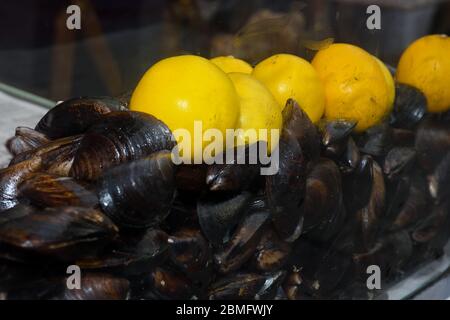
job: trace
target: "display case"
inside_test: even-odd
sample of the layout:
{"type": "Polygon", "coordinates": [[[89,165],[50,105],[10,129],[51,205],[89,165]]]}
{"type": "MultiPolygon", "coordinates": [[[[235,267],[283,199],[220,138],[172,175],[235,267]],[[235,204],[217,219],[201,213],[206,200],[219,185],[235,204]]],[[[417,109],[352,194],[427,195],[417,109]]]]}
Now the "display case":
{"type": "MultiPolygon", "coordinates": [[[[81,0],[73,1],[27,1],[30,11],[12,3],[0,4],[1,30],[0,69],[0,299],[275,299],[279,300],[340,299],[388,300],[450,298],[450,84],[450,39],[450,2],[445,0],[397,1],[334,0],[276,1],[193,0],[123,1],[81,0]],[[174,161],[173,152],[182,142],[173,135],[179,129],[192,130],[186,121],[202,120],[204,126],[220,131],[233,116],[233,129],[277,129],[277,134],[265,138],[267,155],[278,162],[276,174],[261,174],[268,163],[247,163],[254,142],[261,152],[260,138],[243,140],[244,160],[187,163],[174,161]],[[171,111],[175,100],[180,114],[171,111]],[[20,20],[9,18],[20,14],[25,16],[20,20]]],[[[238,155],[239,145],[213,154],[214,159],[229,152],[238,155]]],[[[192,146],[193,160],[198,150],[192,146]]]]}

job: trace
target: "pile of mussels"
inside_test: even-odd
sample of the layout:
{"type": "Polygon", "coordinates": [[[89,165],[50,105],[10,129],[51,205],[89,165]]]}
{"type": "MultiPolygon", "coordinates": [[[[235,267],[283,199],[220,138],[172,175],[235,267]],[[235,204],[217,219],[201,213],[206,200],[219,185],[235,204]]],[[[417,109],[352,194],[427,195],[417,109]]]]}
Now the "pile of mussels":
{"type": "Polygon", "coordinates": [[[379,265],[383,286],[397,279],[422,262],[438,257],[450,235],[450,113],[426,114],[426,98],[412,86],[396,85],[397,96],[393,112],[386,121],[360,135],[352,131],[356,123],[346,120],[322,121],[316,127],[291,99],[283,110],[283,125],[279,145],[279,173],[271,176],[260,176],[260,164],[252,164],[174,165],[169,154],[174,145],[170,131],[165,124],[150,115],[127,110],[126,102],[113,98],[76,98],[58,104],[43,117],[34,129],[19,127],[6,145],[13,157],[9,166],[0,171],[0,299],[265,299],[371,298],[374,294],[366,288],[367,265],[379,265]],[[81,267],[81,289],[71,289],[67,286],[69,264],[81,267]]]}

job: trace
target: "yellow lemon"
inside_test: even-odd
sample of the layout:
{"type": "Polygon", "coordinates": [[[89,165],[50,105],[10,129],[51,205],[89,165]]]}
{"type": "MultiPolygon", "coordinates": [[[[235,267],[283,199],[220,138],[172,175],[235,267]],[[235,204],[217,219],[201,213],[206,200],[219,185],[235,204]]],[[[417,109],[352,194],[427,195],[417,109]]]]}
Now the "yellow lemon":
{"type": "Polygon", "coordinates": [[[221,56],[213,58],[209,60],[216,65],[225,72],[228,73],[235,72],[239,72],[249,74],[251,74],[253,69],[252,66],[243,60],[236,58],[232,56],[221,56]]]}
{"type": "Polygon", "coordinates": [[[319,51],[313,59],[312,64],[317,71],[324,84],[326,100],[325,107],[325,117],[331,119],[336,119],[343,118],[357,121],[356,130],[361,132],[372,126],[377,124],[388,115],[391,109],[390,101],[392,97],[387,83],[385,74],[376,59],[371,55],[362,49],[352,45],[351,44],[332,44],[327,48],[319,51]]]}
{"type": "Polygon", "coordinates": [[[313,122],[316,122],[323,116],[325,100],[323,85],[317,73],[309,62],[299,57],[289,54],[277,54],[266,59],[255,66],[252,74],[266,86],[271,92],[280,105],[284,107],[287,100],[291,98],[297,101],[302,109],[304,110],[313,122]]]}
{"type": "Polygon", "coordinates": [[[247,143],[251,144],[259,140],[268,142],[268,149],[272,150],[279,142],[272,139],[279,136],[282,123],[282,119],[281,108],[269,90],[259,81],[254,77],[250,75],[242,73],[230,73],[229,75],[235,86],[240,102],[240,110],[239,117],[236,128],[243,129],[239,134],[238,144],[247,143]],[[277,136],[272,136],[271,128],[277,130],[277,136]],[[265,134],[260,134],[259,129],[267,129],[265,134]]]}
{"type": "Polygon", "coordinates": [[[401,57],[397,68],[396,77],[398,82],[407,84],[415,87],[422,91],[427,99],[428,107],[428,111],[433,112],[442,112],[450,109],[450,38],[445,35],[430,35],[421,38],[412,43],[403,53],[401,57]]]}
{"type": "Polygon", "coordinates": [[[208,129],[218,129],[225,138],[226,129],[231,129],[235,127],[239,112],[239,100],[233,84],[228,75],[208,60],[198,56],[185,55],[167,58],[156,63],[146,72],[139,82],[132,95],[130,103],[130,109],[145,112],[153,115],[168,125],[180,144],[180,139],[174,131],[182,128],[190,132],[192,157],[198,157],[202,155],[202,148],[209,144],[208,140],[199,142],[195,134],[199,130],[194,131],[194,121],[201,125],[200,135],[208,129]]]}
{"type": "Polygon", "coordinates": [[[395,82],[389,70],[385,64],[380,60],[377,57],[373,56],[376,60],[380,67],[382,71],[386,81],[386,85],[388,86],[388,101],[389,109],[392,110],[395,99],[395,82]]]}

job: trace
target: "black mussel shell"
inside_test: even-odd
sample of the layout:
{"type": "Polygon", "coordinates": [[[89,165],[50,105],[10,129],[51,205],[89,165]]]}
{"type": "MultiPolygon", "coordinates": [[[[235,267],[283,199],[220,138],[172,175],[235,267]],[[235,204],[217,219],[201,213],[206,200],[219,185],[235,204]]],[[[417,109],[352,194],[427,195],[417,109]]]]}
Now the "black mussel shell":
{"type": "Polygon", "coordinates": [[[73,260],[90,252],[95,252],[117,236],[117,228],[108,217],[95,209],[76,207],[70,207],[48,208],[40,210],[24,205],[19,205],[2,213],[0,220],[0,243],[26,253],[51,255],[56,258],[66,260],[73,260]]]}
{"type": "Polygon", "coordinates": [[[254,299],[258,300],[273,299],[277,293],[278,289],[283,281],[286,274],[284,271],[277,271],[277,272],[265,274],[247,273],[239,273],[230,275],[220,279],[213,283],[209,289],[208,296],[210,300],[247,300],[254,299]]]}
{"type": "Polygon", "coordinates": [[[164,231],[157,229],[148,229],[142,234],[133,232],[133,235],[121,234],[119,238],[110,245],[101,253],[91,257],[84,257],[75,262],[81,269],[101,270],[106,270],[111,273],[118,274],[129,277],[139,275],[164,262],[167,256],[169,244],[168,243],[168,236],[164,231]]]}
{"type": "Polygon", "coordinates": [[[137,160],[150,155],[156,151],[165,150],[171,150],[175,144],[170,131],[166,125],[154,117],[150,115],[138,112],[126,111],[120,112],[112,112],[104,116],[103,120],[92,126],[84,135],[79,148],[75,156],[71,170],[70,175],[78,179],[87,180],[96,180],[107,169],[129,161],[137,160]]]}
{"type": "Polygon", "coordinates": [[[331,222],[337,222],[332,218],[341,210],[343,205],[342,184],[341,176],[339,169],[333,161],[322,157],[312,168],[311,172],[309,172],[306,183],[306,190],[305,199],[302,206],[302,210],[304,215],[304,232],[308,232],[310,229],[319,227],[322,224],[328,224],[331,222]]]}
{"type": "Polygon", "coordinates": [[[283,129],[281,135],[286,134],[284,131],[288,131],[290,136],[294,137],[299,143],[307,161],[316,161],[320,156],[320,135],[318,130],[307,115],[293,99],[289,99],[286,104],[282,112],[283,120],[283,129]]]}
{"type": "Polygon", "coordinates": [[[63,177],[45,173],[33,173],[25,181],[20,184],[19,189],[19,196],[21,200],[30,202],[32,204],[43,208],[50,207],[73,206],[88,207],[92,208],[98,206],[98,199],[96,193],[90,190],[83,185],[68,177],[63,177]]]}
{"type": "Polygon", "coordinates": [[[104,212],[112,219],[121,226],[128,227],[144,228],[153,225],[158,224],[166,218],[168,214],[175,197],[175,166],[171,159],[171,155],[169,151],[161,151],[154,153],[148,157],[138,160],[120,165],[110,169],[102,176],[99,182],[98,195],[100,204],[104,212]]]}
{"type": "Polygon", "coordinates": [[[351,174],[346,176],[343,180],[343,188],[345,205],[349,213],[350,214],[354,213],[359,210],[363,208],[368,204],[370,197],[372,193],[373,177],[373,159],[369,156],[363,156],[361,160],[357,169],[351,174]]]}
{"type": "Polygon", "coordinates": [[[11,208],[18,204],[18,188],[19,184],[23,181],[32,173],[38,171],[41,167],[42,163],[41,158],[37,157],[27,160],[0,170],[0,212],[11,208]]]}
{"type": "MultiPolygon", "coordinates": [[[[206,183],[210,191],[238,191],[247,189],[259,177],[261,166],[257,159],[251,159],[250,154],[255,155],[259,154],[260,145],[266,142],[258,142],[251,145],[241,146],[232,149],[226,150],[224,154],[218,156],[217,158],[221,159],[221,163],[216,163],[207,167],[206,179],[206,183]],[[229,153],[232,153],[231,161],[227,161],[226,156],[229,156],[229,153]]],[[[267,150],[266,146],[263,150],[267,150]]]]}
{"type": "Polygon", "coordinates": [[[30,128],[24,127],[17,127],[16,129],[15,136],[11,138],[6,142],[6,146],[11,155],[16,156],[19,154],[35,149],[43,145],[48,143],[50,140],[43,134],[37,131],[30,128]]]}
{"type": "MultiPolygon", "coordinates": [[[[447,240],[449,236],[448,232],[450,219],[449,220],[450,210],[450,201],[446,201],[433,206],[430,213],[415,226],[413,232],[411,233],[411,237],[415,242],[420,243],[430,243],[440,236],[444,236],[444,240],[447,240]]],[[[442,241],[442,247],[446,241],[442,241]]]]}
{"type": "Polygon", "coordinates": [[[119,100],[111,97],[83,97],[79,98],[74,98],[60,103],[47,112],[37,125],[35,129],[52,139],[81,134],[94,124],[102,120],[104,115],[114,111],[124,110],[125,108],[119,100]]]}
{"type": "Polygon", "coordinates": [[[166,267],[157,267],[149,273],[143,281],[143,287],[149,292],[144,294],[145,297],[150,294],[150,298],[157,299],[191,299],[198,298],[199,293],[190,280],[183,274],[166,267]]]}
{"type": "Polygon", "coordinates": [[[389,151],[392,146],[393,135],[393,131],[389,124],[385,123],[381,123],[366,130],[364,133],[357,137],[357,144],[361,152],[373,156],[383,156],[389,151]]]}
{"type": "MultiPolygon", "coordinates": [[[[86,274],[82,273],[81,275],[80,288],[70,289],[66,286],[65,290],[60,294],[52,298],[55,300],[123,300],[128,299],[130,287],[130,283],[127,279],[108,274],[96,273],[86,274]]],[[[65,282],[70,282],[70,279],[66,279],[65,282]]]]}
{"type": "Polygon", "coordinates": [[[347,174],[353,172],[358,166],[361,160],[361,155],[359,149],[356,144],[353,138],[349,137],[347,141],[346,148],[342,155],[341,156],[337,161],[340,169],[343,174],[347,174]]]}
{"type": "Polygon", "coordinates": [[[416,153],[414,149],[409,147],[394,147],[386,155],[383,167],[383,171],[387,178],[392,180],[398,178],[402,174],[407,173],[409,169],[411,169],[415,161],[416,157],[416,153]]]}
{"type": "Polygon", "coordinates": [[[231,229],[236,226],[242,216],[246,211],[252,196],[249,192],[243,192],[238,194],[220,193],[208,193],[203,197],[198,200],[197,209],[198,218],[202,232],[211,244],[218,246],[227,241],[227,237],[231,229]]]}
{"type": "Polygon", "coordinates": [[[385,209],[386,191],[383,173],[381,168],[374,160],[372,165],[373,169],[373,180],[369,202],[362,208],[356,212],[357,238],[358,243],[363,248],[368,248],[375,240],[375,238],[384,217],[385,209]]]}
{"type": "Polygon", "coordinates": [[[432,173],[435,168],[440,162],[443,157],[450,151],[450,121],[443,121],[437,116],[430,116],[421,122],[417,130],[416,135],[415,146],[418,161],[422,168],[428,173],[432,173]]]}
{"type": "Polygon", "coordinates": [[[186,274],[191,277],[195,277],[207,269],[212,260],[211,250],[207,241],[203,236],[200,231],[192,228],[184,228],[179,230],[171,235],[168,240],[169,250],[169,259],[177,268],[186,274]]]}
{"type": "Polygon", "coordinates": [[[207,166],[203,164],[182,164],[177,166],[176,179],[175,177],[177,188],[178,190],[190,192],[195,193],[200,193],[206,189],[206,182],[207,166]]]}
{"type": "Polygon", "coordinates": [[[270,214],[268,210],[247,213],[237,227],[230,240],[221,248],[216,251],[214,258],[215,263],[220,273],[226,274],[238,270],[243,264],[249,260],[254,253],[263,233],[264,233],[270,220],[269,218],[270,214]]]}
{"type": "Polygon", "coordinates": [[[323,120],[319,123],[318,127],[321,135],[322,146],[326,148],[333,145],[340,143],[348,138],[358,122],[354,121],[341,119],[342,120],[323,120]]]}
{"type": "Polygon", "coordinates": [[[439,203],[446,199],[450,199],[450,151],[442,159],[438,166],[435,169],[432,175],[430,175],[428,179],[429,181],[429,191],[434,200],[439,203]]]}
{"type": "Polygon", "coordinates": [[[258,244],[252,258],[251,262],[254,268],[259,272],[271,272],[276,271],[281,269],[289,259],[289,255],[291,251],[291,244],[281,240],[277,234],[272,228],[268,228],[266,232],[262,235],[261,239],[258,244]]]}
{"type": "Polygon", "coordinates": [[[427,102],[426,98],[422,92],[414,87],[405,84],[397,83],[396,88],[395,100],[393,110],[390,119],[390,123],[392,126],[406,129],[412,129],[422,120],[427,110],[427,102]]]}

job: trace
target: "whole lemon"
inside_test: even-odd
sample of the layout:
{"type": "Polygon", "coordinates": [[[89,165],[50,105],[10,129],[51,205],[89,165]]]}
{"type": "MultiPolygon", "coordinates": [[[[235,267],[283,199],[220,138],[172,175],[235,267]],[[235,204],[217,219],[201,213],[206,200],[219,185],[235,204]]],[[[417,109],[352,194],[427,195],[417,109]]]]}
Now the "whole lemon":
{"type": "Polygon", "coordinates": [[[181,140],[174,131],[178,129],[185,129],[190,133],[191,143],[191,154],[192,158],[201,156],[203,148],[208,145],[208,141],[203,141],[202,137],[195,136],[194,127],[194,122],[199,120],[202,127],[201,134],[208,129],[218,129],[225,138],[225,130],[235,127],[239,112],[239,100],[233,84],[227,74],[208,60],[199,56],[189,55],[183,55],[163,59],[152,66],[144,75],[139,82],[132,95],[130,103],[130,109],[145,112],[153,115],[167,124],[177,138],[178,142],[181,140]],[[202,142],[198,143],[199,138],[202,142]]]}
{"type": "Polygon", "coordinates": [[[357,121],[356,130],[360,132],[365,130],[370,127],[377,124],[388,115],[391,110],[392,106],[390,102],[392,99],[385,75],[380,65],[374,57],[362,49],[358,47],[348,44],[339,43],[331,45],[325,49],[318,51],[313,60],[312,64],[317,71],[324,84],[326,100],[325,107],[325,117],[331,119],[347,119],[357,121]]]}
{"type": "Polygon", "coordinates": [[[403,53],[401,57],[397,68],[396,77],[398,82],[407,84],[415,87],[422,91],[427,99],[428,111],[433,112],[442,112],[450,109],[450,38],[445,35],[428,35],[417,40],[410,45],[403,53]]]}
{"type": "Polygon", "coordinates": [[[269,90],[259,81],[254,77],[250,75],[242,73],[230,73],[229,75],[235,86],[240,102],[240,110],[239,117],[236,128],[244,130],[239,135],[238,146],[243,142],[251,144],[259,140],[268,142],[268,149],[273,150],[279,141],[273,141],[272,135],[270,130],[275,129],[280,130],[282,125],[282,119],[281,108],[269,90]],[[267,129],[266,135],[259,135],[259,129],[267,129]]]}
{"type": "Polygon", "coordinates": [[[225,72],[228,73],[235,72],[239,72],[249,74],[251,74],[253,70],[252,66],[245,61],[234,57],[232,56],[221,56],[213,58],[209,60],[216,65],[225,72]]]}
{"type": "Polygon", "coordinates": [[[264,60],[255,66],[252,74],[266,86],[281,106],[284,106],[289,98],[295,99],[313,122],[316,122],[322,117],[324,110],[325,99],[323,86],[316,72],[309,62],[299,57],[289,54],[276,54],[264,60]]]}

